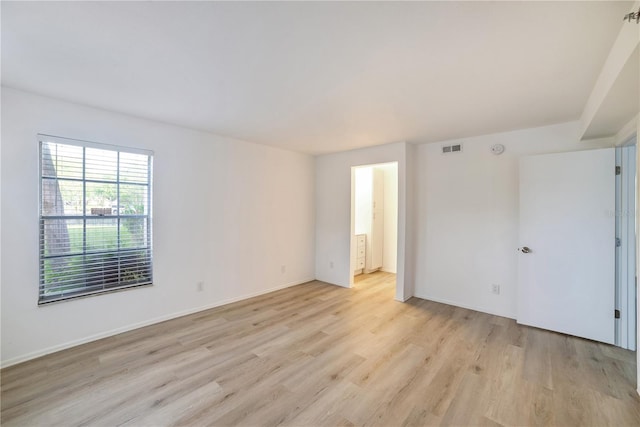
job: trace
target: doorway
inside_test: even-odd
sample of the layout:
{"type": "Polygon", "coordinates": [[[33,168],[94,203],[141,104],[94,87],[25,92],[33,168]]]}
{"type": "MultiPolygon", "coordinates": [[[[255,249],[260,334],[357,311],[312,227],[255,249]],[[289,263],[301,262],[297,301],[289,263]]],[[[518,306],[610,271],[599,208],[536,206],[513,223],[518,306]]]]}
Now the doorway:
{"type": "Polygon", "coordinates": [[[397,265],[398,207],[398,162],[375,164],[352,167],[351,251],[351,285],[366,286],[374,279],[390,284],[395,290],[397,265]]]}

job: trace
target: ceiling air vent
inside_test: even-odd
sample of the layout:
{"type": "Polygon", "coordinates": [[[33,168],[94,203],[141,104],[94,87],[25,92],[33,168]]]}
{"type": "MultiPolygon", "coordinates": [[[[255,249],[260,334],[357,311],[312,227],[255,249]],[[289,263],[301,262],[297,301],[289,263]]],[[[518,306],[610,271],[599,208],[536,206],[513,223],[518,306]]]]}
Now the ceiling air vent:
{"type": "Polygon", "coordinates": [[[460,144],[454,144],[456,145],[442,146],[442,154],[458,153],[462,151],[462,145],[460,144]]]}

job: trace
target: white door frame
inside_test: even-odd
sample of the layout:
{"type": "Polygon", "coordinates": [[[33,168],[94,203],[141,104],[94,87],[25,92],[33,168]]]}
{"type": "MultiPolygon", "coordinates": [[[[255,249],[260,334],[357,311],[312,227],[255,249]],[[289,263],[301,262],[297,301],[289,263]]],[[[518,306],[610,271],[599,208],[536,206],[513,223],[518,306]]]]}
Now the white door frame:
{"type": "Polygon", "coordinates": [[[636,209],[636,154],[635,137],[616,148],[616,165],[621,167],[621,173],[616,178],[616,236],[619,240],[619,245],[616,249],[616,309],[620,311],[620,318],[615,320],[615,344],[620,347],[631,350],[636,350],[636,324],[637,320],[636,307],[636,221],[635,213],[636,209]]]}

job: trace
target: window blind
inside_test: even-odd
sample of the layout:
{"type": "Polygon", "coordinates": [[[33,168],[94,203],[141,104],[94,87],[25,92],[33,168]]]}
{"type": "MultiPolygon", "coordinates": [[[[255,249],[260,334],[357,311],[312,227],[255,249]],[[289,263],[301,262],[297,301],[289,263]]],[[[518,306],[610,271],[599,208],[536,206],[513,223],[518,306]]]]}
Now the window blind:
{"type": "Polygon", "coordinates": [[[39,305],[52,302],[152,283],[152,156],[150,152],[43,135],[39,135],[40,150],[39,281],[39,305]]]}

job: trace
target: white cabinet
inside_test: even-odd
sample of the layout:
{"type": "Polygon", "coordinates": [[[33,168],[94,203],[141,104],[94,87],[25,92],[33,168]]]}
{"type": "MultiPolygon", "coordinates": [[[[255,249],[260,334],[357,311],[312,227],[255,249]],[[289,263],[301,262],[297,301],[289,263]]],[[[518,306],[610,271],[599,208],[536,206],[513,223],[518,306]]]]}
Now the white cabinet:
{"type": "Polygon", "coordinates": [[[366,258],[366,234],[355,235],[356,243],[356,261],[354,275],[361,274],[365,268],[366,258]]]}

